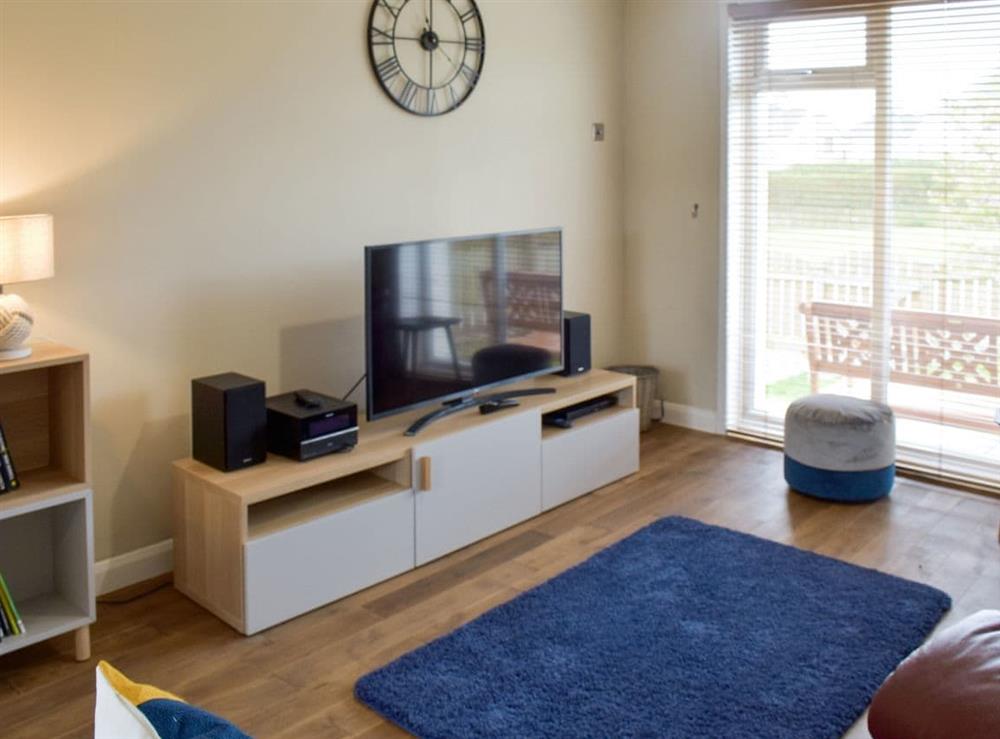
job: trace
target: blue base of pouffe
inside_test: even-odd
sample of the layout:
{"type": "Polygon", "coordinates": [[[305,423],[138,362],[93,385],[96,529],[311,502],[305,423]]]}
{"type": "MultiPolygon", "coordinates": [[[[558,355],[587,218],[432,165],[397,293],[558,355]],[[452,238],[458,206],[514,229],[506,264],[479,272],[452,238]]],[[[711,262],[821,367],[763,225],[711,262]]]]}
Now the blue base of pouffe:
{"type": "Polygon", "coordinates": [[[895,468],[894,464],[884,468],[868,471],[833,471],[804,465],[785,455],[784,460],[784,475],[788,484],[793,490],[818,498],[847,502],[866,502],[876,500],[889,494],[894,484],[895,468]]]}

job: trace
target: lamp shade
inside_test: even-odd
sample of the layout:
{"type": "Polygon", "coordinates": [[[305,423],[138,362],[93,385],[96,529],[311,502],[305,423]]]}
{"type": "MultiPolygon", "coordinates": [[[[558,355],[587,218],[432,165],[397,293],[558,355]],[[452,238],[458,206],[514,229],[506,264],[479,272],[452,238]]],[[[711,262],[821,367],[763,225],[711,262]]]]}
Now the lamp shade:
{"type": "Polygon", "coordinates": [[[0,217],[0,285],[49,278],[54,276],[53,217],[47,214],[27,215],[0,217]]]}

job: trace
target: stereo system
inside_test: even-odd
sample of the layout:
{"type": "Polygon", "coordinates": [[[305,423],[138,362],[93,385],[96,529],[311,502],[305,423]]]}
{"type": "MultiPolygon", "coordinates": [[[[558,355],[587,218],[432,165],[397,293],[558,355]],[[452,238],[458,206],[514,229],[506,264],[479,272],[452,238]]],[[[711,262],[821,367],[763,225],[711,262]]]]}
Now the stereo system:
{"type": "Polygon", "coordinates": [[[301,461],[336,452],[349,450],[357,444],[358,438],[357,405],[351,402],[305,390],[300,390],[267,398],[267,434],[269,451],[301,461]]]}
{"type": "Polygon", "coordinates": [[[194,458],[226,473],[265,462],[268,451],[302,461],[352,448],[357,444],[357,404],[304,390],[265,398],[265,382],[232,372],[192,380],[192,445],[194,458]]]}
{"type": "Polygon", "coordinates": [[[265,461],[267,450],[265,401],[265,384],[261,381],[234,372],[230,372],[192,380],[192,437],[193,455],[195,459],[223,471],[237,470],[265,461]]]}
{"type": "Polygon", "coordinates": [[[564,351],[564,368],[560,375],[569,376],[586,372],[591,369],[591,323],[589,314],[580,312],[564,311],[563,315],[564,351]]]}

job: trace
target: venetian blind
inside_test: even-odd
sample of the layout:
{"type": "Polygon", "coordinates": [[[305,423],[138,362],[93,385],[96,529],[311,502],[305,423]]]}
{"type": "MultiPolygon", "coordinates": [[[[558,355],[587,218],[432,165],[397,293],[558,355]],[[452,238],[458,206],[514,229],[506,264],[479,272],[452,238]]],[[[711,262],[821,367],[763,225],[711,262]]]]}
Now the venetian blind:
{"type": "Polygon", "coordinates": [[[791,1],[731,5],[728,48],[727,255],[727,427],[734,432],[780,441],[786,405],[809,392],[837,393],[886,401],[896,410],[899,464],[992,486],[1000,486],[1000,430],[995,421],[1000,402],[1000,0],[931,2],[819,2],[791,1]]]}

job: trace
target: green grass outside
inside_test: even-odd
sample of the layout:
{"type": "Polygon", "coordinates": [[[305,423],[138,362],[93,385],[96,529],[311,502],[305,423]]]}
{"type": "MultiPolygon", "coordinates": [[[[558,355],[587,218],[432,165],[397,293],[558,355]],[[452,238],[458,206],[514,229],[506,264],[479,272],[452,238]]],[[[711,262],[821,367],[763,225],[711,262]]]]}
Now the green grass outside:
{"type": "MultiPolygon", "coordinates": [[[[765,390],[766,398],[770,400],[777,400],[791,402],[812,393],[809,372],[803,372],[798,374],[783,378],[767,385],[765,390]]],[[[836,384],[836,379],[825,379],[821,377],[819,384],[820,392],[836,384]]]]}
{"type": "MultiPolygon", "coordinates": [[[[1000,172],[1000,163],[987,157],[973,160],[895,160],[892,167],[894,227],[939,228],[961,220],[971,230],[993,231],[1000,227],[1000,198],[994,189],[984,185],[995,181],[1000,172]]],[[[873,215],[875,174],[873,164],[862,162],[799,164],[771,171],[768,180],[768,205],[772,226],[798,226],[804,218],[821,220],[833,227],[870,226],[873,215]]]]}

